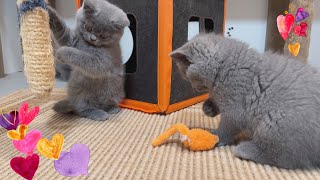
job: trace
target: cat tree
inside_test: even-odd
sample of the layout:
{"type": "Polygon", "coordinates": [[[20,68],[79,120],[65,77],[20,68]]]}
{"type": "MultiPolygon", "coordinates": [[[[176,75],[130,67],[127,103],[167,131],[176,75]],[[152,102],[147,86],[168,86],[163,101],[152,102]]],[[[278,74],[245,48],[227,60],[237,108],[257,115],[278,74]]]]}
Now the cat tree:
{"type": "Polygon", "coordinates": [[[38,96],[48,96],[53,89],[55,77],[55,73],[53,51],[51,40],[51,33],[49,25],[49,16],[47,10],[47,5],[45,0],[17,0],[17,6],[19,11],[20,19],[20,32],[22,44],[24,67],[24,71],[26,75],[30,88],[33,93],[38,96]]]}

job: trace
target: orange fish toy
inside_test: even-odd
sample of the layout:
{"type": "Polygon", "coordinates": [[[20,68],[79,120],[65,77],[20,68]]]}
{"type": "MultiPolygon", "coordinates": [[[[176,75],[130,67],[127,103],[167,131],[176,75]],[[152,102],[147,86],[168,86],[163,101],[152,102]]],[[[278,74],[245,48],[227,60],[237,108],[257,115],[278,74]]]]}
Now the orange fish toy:
{"type": "Polygon", "coordinates": [[[213,134],[212,134],[208,131],[201,129],[194,129],[190,130],[186,125],[182,124],[175,124],[168,129],[162,134],[157,137],[152,143],[153,146],[156,147],[161,145],[165,143],[168,138],[177,133],[180,133],[180,140],[184,145],[187,149],[188,148],[193,151],[203,151],[213,149],[215,146],[219,141],[219,137],[213,134]]]}

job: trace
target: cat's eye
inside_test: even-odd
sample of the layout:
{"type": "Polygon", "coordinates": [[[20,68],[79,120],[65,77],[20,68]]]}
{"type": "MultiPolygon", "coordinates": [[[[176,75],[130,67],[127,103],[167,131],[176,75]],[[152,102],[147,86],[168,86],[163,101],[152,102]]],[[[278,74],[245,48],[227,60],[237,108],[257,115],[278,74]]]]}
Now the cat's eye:
{"type": "Polygon", "coordinates": [[[84,28],[87,30],[85,31],[91,32],[92,31],[92,27],[86,24],[85,23],[84,28]]]}
{"type": "Polygon", "coordinates": [[[110,38],[110,35],[104,34],[102,34],[98,36],[102,39],[106,39],[110,38]]]}

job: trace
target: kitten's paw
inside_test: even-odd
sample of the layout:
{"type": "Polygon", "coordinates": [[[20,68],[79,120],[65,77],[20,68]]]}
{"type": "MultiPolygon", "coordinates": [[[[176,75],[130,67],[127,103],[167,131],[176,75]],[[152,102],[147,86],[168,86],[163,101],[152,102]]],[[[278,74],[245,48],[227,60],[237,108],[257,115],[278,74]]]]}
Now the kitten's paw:
{"type": "MultiPolygon", "coordinates": [[[[227,145],[227,141],[226,143],[222,138],[220,141],[220,137],[219,140],[219,141],[217,145],[215,146],[217,147],[226,146],[227,145]]],[[[219,137],[218,135],[218,134],[217,130],[213,129],[209,131],[211,132],[210,133],[214,135],[217,135],[219,137]]]]}
{"type": "Polygon", "coordinates": [[[99,109],[94,109],[96,110],[91,110],[86,112],[82,112],[82,116],[83,116],[90,119],[98,121],[104,121],[109,119],[111,115],[108,113],[104,111],[99,109]]]}
{"type": "Polygon", "coordinates": [[[221,146],[233,145],[235,143],[233,137],[226,132],[225,131],[221,131],[221,129],[217,129],[219,130],[216,130],[215,134],[216,132],[216,134],[219,138],[219,143],[217,145],[218,147],[221,146]]]}
{"type": "Polygon", "coordinates": [[[210,117],[214,117],[218,115],[220,113],[219,110],[218,106],[215,104],[213,100],[208,99],[208,100],[205,101],[202,108],[204,113],[206,113],[204,114],[210,117]]]}
{"type": "Polygon", "coordinates": [[[120,112],[121,110],[122,109],[118,107],[114,107],[110,109],[107,111],[109,114],[116,114],[120,112]]]}
{"type": "Polygon", "coordinates": [[[224,142],[220,142],[220,140],[216,146],[217,147],[227,146],[228,145],[224,142]]]}
{"type": "Polygon", "coordinates": [[[59,48],[55,54],[56,58],[55,56],[55,60],[57,61],[57,63],[65,64],[65,60],[66,56],[64,50],[63,51],[60,47],[60,50],[59,48]]]}
{"type": "Polygon", "coordinates": [[[74,53],[74,51],[75,49],[71,47],[63,46],[59,48],[56,52],[56,59],[58,63],[66,64],[70,62],[70,59],[74,53]]]}
{"type": "MultiPolygon", "coordinates": [[[[218,145],[217,143],[216,147],[226,146],[227,144],[226,143],[219,140],[218,145]]],[[[218,133],[217,130],[213,129],[209,131],[211,132],[210,133],[214,135],[217,135],[218,137],[218,133]]]]}
{"type": "Polygon", "coordinates": [[[217,135],[217,130],[213,129],[209,131],[211,132],[209,133],[216,135],[217,135]]]}

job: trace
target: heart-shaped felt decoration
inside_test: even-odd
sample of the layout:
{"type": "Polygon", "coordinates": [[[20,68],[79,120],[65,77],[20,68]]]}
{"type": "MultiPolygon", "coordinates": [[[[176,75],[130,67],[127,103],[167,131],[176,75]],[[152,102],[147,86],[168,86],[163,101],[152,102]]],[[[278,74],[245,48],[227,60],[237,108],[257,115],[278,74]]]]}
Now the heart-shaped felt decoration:
{"type": "Polygon", "coordinates": [[[72,177],[83,175],[88,175],[88,166],[90,158],[90,151],[88,147],[86,145],[82,144],[74,144],[71,148],[70,152],[62,152],[59,159],[55,161],[54,160],[54,165],[57,172],[63,176],[72,177]]]}
{"type": "Polygon", "coordinates": [[[300,43],[296,43],[294,44],[290,44],[289,43],[288,48],[292,55],[297,56],[298,56],[300,49],[301,46],[300,43]]]}
{"type": "Polygon", "coordinates": [[[13,111],[9,114],[1,114],[0,119],[0,125],[4,128],[8,130],[13,130],[17,129],[17,127],[19,124],[19,116],[17,111],[13,111]]]}
{"type": "Polygon", "coordinates": [[[309,17],[309,13],[308,12],[304,10],[305,9],[301,7],[297,9],[296,16],[296,22],[298,22],[304,20],[309,17]]]}
{"type": "Polygon", "coordinates": [[[23,140],[28,130],[28,126],[26,125],[22,125],[24,124],[20,125],[19,125],[17,129],[18,130],[11,130],[7,132],[7,136],[12,140],[23,140]]]}
{"type": "Polygon", "coordinates": [[[304,22],[303,22],[301,23],[300,24],[300,25],[294,27],[294,31],[296,35],[301,36],[307,36],[306,33],[306,32],[308,28],[308,24],[304,22]]]}
{"type": "Polygon", "coordinates": [[[41,139],[42,135],[40,131],[36,130],[31,130],[31,131],[27,133],[23,140],[17,141],[13,141],[13,144],[16,149],[22,153],[29,155],[32,155],[36,147],[38,141],[41,139]]]}
{"type": "Polygon", "coordinates": [[[40,139],[37,144],[37,149],[39,153],[45,157],[52,159],[56,159],[55,160],[59,159],[60,154],[62,149],[62,147],[64,143],[64,136],[61,134],[57,134],[53,136],[52,141],[47,140],[49,139],[44,138],[40,139]]]}
{"type": "Polygon", "coordinates": [[[294,23],[294,16],[291,14],[287,14],[286,16],[280,15],[277,17],[277,24],[279,32],[283,39],[285,40],[287,39],[292,28],[294,23]]]}
{"type": "Polygon", "coordinates": [[[37,171],[39,163],[39,156],[36,154],[31,155],[33,156],[29,156],[26,158],[20,157],[16,157],[11,160],[10,163],[11,168],[18,174],[24,178],[28,180],[31,180],[34,176],[36,171],[37,171]]]}
{"type": "Polygon", "coordinates": [[[29,108],[27,103],[23,103],[20,108],[19,111],[19,116],[20,124],[24,124],[27,125],[34,120],[34,119],[38,114],[40,110],[40,108],[38,106],[34,108],[29,112],[28,113],[28,108],[29,108]]]}

